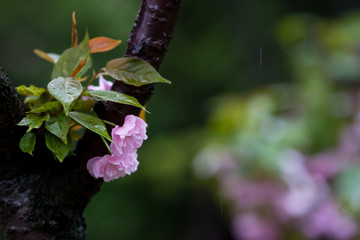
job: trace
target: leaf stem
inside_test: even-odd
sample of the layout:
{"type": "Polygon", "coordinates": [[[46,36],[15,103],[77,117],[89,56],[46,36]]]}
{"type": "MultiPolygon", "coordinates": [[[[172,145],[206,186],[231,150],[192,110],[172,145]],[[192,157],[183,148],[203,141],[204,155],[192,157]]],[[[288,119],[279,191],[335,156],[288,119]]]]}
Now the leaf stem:
{"type": "Polygon", "coordinates": [[[118,126],[117,125],[111,122],[106,120],[102,120],[104,123],[114,127],[118,126]]]}
{"type": "Polygon", "coordinates": [[[99,135],[100,136],[108,151],[111,156],[112,152],[110,147],[104,138],[105,137],[103,137],[99,135]]]}
{"type": "Polygon", "coordinates": [[[93,76],[89,81],[84,88],[84,91],[86,91],[89,85],[91,85],[93,81],[97,78],[100,73],[101,73],[102,69],[99,69],[93,76]]]}
{"type": "Polygon", "coordinates": [[[72,104],[73,107],[79,100],[80,98],[81,100],[83,95],[84,97],[84,94],[88,87],[96,78],[100,73],[101,72],[101,68],[97,73],[93,75],[93,76],[86,85],[85,88],[84,86],[81,94],[72,104]]]}

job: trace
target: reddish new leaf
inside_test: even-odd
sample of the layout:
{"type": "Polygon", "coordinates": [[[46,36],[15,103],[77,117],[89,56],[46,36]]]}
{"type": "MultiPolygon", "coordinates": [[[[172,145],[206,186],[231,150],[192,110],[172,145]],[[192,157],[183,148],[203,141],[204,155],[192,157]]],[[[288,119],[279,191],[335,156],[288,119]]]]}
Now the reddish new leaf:
{"type": "Polygon", "coordinates": [[[89,50],[86,57],[86,58],[80,61],[79,63],[73,71],[70,77],[75,77],[85,65],[87,62],[87,60],[89,56],[89,50]]]}
{"type": "Polygon", "coordinates": [[[102,37],[96,37],[92,39],[89,40],[89,44],[90,52],[93,53],[110,51],[121,43],[121,40],[117,40],[101,36],[102,37]]]}
{"type": "Polygon", "coordinates": [[[73,12],[72,17],[73,25],[71,37],[72,37],[72,43],[71,47],[76,47],[78,43],[78,33],[76,27],[76,23],[75,12],[73,12]]]}
{"type": "Polygon", "coordinates": [[[54,64],[55,64],[59,57],[59,55],[52,53],[47,53],[43,51],[38,49],[34,49],[34,53],[41,58],[50,62],[54,64]]]}

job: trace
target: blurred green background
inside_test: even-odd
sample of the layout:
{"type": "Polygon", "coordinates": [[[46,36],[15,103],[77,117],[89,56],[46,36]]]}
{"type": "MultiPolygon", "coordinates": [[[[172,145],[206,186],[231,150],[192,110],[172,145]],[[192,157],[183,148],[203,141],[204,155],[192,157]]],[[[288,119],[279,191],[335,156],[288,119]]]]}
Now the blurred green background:
{"type": "MultiPolygon", "coordinates": [[[[248,116],[240,113],[243,97],[264,86],[294,84],[291,88],[274,93],[265,94],[280,96],[274,100],[265,100],[255,112],[266,112],[268,102],[281,100],[291,103],[292,93],[301,96],[299,101],[321,98],[313,108],[309,104],[295,101],[300,110],[309,113],[300,128],[294,130],[300,137],[292,142],[285,140],[287,144],[309,153],[321,151],[335,143],[342,124],[348,123],[350,117],[334,119],[328,110],[318,111],[336,103],[329,99],[338,87],[331,79],[348,78],[353,90],[359,77],[353,49],[347,54],[337,55],[332,53],[333,48],[321,36],[329,37],[321,31],[340,25],[337,29],[355,37],[348,41],[335,44],[339,49],[348,48],[356,43],[360,18],[352,17],[342,20],[346,14],[355,11],[360,5],[358,1],[331,0],[324,4],[320,1],[306,1],[290,2],[283,0],[226,1],[216,0],[196,1],[184,0],[177,24],[175,34],[160,70],[163,76],[172,81],[172,85],[156,85],[156,91],[146,107],[152,113],[147,115],[149,138],[139,152],[139,169],[135,174],[103,185],[101,190],[90,203],[85,212],[87,227],[87,239],[215,239],[238,239],[232,228],[232,203],[218,196],[218,180],[214,177],[204,181],[193,173],[193,161],[201,149],[214,143],[209,140],[233,139],[227,131],[244,133],[244,127],[240,121],[248,116]],[[332,63],[317,59],[318,54],[335,56],[332,63]],[[311,71],[302,63],[310,61],[311,66],[326,69],[322,72],[311,71]],[[323,19],[333,19],[325,28],[318,29],[314,27],[322,24],[323,19]],[[304,79],[326,79],[322,81],[301,81],[304,79]],[[312,42],[313,32],[317,39],[312,42]],[[294,46],[301,41],[302,47],[294,46]],[[302,75],[305,71],[310,75],[302,75]]],[[[0,29],[0,64],[16,86],[22,84],[46,87],[53,65],[42,60],[32,53],[34,48],[49,52],[60,53],[71,45],[71,12],[76,11],[77,27],[81,40],[87,28],[91,37],[104,36],[123,40],[122,44],[113,51],[94,55],[95,70],[101,67],[110,59],[122,56],[128,36],[140,5],[141,0],[111,0],[97,1],[89,0],[17,1],[1,0],[0,29]]],[[[244,138],[252,140],[245,143],[249,148],[257,146],[256,133],[251,132],[244,138]]],[[[272,169],[265,165],[266,170],[272,169]]]]}

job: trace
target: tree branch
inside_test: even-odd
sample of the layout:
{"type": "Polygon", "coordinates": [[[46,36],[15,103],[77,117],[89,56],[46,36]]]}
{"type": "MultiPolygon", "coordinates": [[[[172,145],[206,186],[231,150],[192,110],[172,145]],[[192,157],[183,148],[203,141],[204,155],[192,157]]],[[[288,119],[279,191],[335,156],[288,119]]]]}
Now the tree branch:
{"type": "MultiPolygon", "coordinates": [[[[135,57],[140,58],[150,63],[154,68],[158,70],[167,50],[173,35],[175,23],[177,18],[181,3],[181,0],[143,0],[142,4],[136,19],[128,41],[126,50],[124,56],[129,57],[135,57]]],[[[127,105],[124,105],[112,103],[101,104],[98,111],[100,115],[113,122],[121,125],[123,120],[128,114],[138,115],[140,110],[138,108],[127,105]],[[112,111],[108,111],[108,109],[115,109],[116,114],[112,114],[112,111]]],[[[154,84],[150,84],[139,87],[130,86],[120,81],[115,81],[112,90],[124,93],[135,97],[143,106],[149,100],[154,90],[154,84]]]]}
{"type": "Polygon", "coordinates": [[[19,140],[15,125],[24,117],[24,110],[22,102],[18,95],[17,91],[11,83],[6,74],[4,73],[2,68],[0,68],[0,131],[0,151],[1,161],[8,160],[12,158],[14,153],[18,152],[18,148],[13,146],[17,146],[19,140]]]}

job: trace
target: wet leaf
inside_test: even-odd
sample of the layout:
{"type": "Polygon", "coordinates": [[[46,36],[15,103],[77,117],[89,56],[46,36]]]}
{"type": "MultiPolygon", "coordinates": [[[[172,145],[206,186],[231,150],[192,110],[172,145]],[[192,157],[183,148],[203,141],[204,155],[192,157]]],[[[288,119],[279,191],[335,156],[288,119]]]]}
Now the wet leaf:
{"type": "Polygon", "coordinates": [[[121,43],[121,40],[117,40],[101,36],[102,37],[99,37],[93,38],[89,40],[89,44],[90,52],[93,53],[110,51],[121,43]]]}
{"type": "MultiPolygon", "coordinates": [[[[89,40],[89,36],[87,32],[86,32],[85,36],[82,42],[76,47],[70,48],[64,51],[57,62],[54,66],[52,74],[52,79],[62,76],[63,77],[70,77],[71,75],[82,60],[86,58],[87,55],[89,50],[89,46],[88,44],[89,40]]],[[[90,55],[87,60],[85,65],[81,70],[76,76],[82,76],[92,65],[92,60],[91,55],[90,55]]]]}
{"type": "Polygon", "coordinates": [[[29,153],[32,157],[32,153],[34,149],[36,142],[36,134],[31,132],[29,132],[24,134],[19,143],[19,146],[22,151],[26,153],[29,153]]]}
{"type": "Polygon", "coordinates": [[[72,103],[81,95],[83,88],[80,82],[74,78],[70,78],[58,77],[50,82],[47,87],[51,95],[57,99],[62,105],[63,105],[66,115],[69,110],[72,103]]]}
{"type": "Polygon", "coordinates": [[[68,113],[71,118],[78,123],[84,127],[104,137],[110,141],[112,141],[103,122],[97,117],[87,114],[75,111],[73,111],[68,113]]]}
{"type": "Polygon", "coordinates": [[[97,100],[100,101],[110,101],[118,103],[130,105],[146,110],[138,101],[137,99],[131,96],[121,93],[115,91],[107,90],[87,90],[85,93],[97,100]]]}
{"type": "Polygon", "coordinates": [[[40,95],[42,96],[37,96],[31,95],[26,97],[24,101],[24,103],[28,103],[30,108],[30,110],[32,110],[36,108],[40,107],[44,104],[48,102],[53,98],[47,90],[40,95]]]}
{"type": "Polygon", "coordinates": [[[109,75],[115,79],[123,82],[130,85],[139,86],[146,84],[155,83],[159,82],[171,84],[171,82],[163,77],[147,62],[137,58],[131,58],[126,57],[114,59],[108,62],[104,70],[109,75]]]}
{"type": "Polygon", "coordinates": [[[40,102],[40,98],[39,96],[29,95],[31,96],[27,96],[24,101],[24,103],[28,103],[32,105],[37,104],[40,102]]]}
{"type": "Polygon", "coordinates": [[[83,109],[87,109],[91,110],[94,106],[96,102],[96,100],[92,99],[87,99],[89,100],[81,101],[77,101],[75,105],[74,105],[72,109],[75,110],[83,109]]]}
{"type": "Polygon", "coordinates": [[[33,95],[35,96],[39,96],[47,90],[43,88],[41,88],[35,87],[34,85],[30,85],[29,87],[24,86],[26,85],[22,85],[18,87],[17,86],[17,90],[20,95],[29,96],[33,95]]]}
{"type": "Polygon", "coordinates": [[[62,113],[60,114],[59,114],[50,118],[46,123],[45,121],[45,128],[51,132],[53,134],[59,138],[66,144],[67,144],[67,137],[71,122],[73,121],[63,113],[62,113]]]}
{"type": "Polygon", "coordinates": [[[60,162],[62,162],[66,156],[67,156],[70,151],[72,146],[71,139],[69,136],[66,144],[60,139],[59,138],[48,131],[45,131],[45,141],[46,145],[55,155],[60,162]]]}
{"type": "Polygon", "coordinates": [[[28,132],[29,132],[33,129],[37,129],[40,128],[43,122],[49,120],[50,116],[48,113],[42,116],[39,114],[32,113],[30,114],[29,114],[24,118],[16,125],[21,126],[27,126],[29,127],[27,131],[28,132]]]}
{"type": "Polygon", "coordinates": [[[59,54],[51,53],[47,53],[43,51],[38,49],[34,49],[34,53],[41,58],[50,62],[54,64],[57,62],[60,56],[59,54]]]}
{"type": "Polygon", "coordinates": [[[51,101],[53,102],[48,102],[43,104],[39,107],[36,108],[30,111],[30,113],[46,113],[44,112],[52,113],[56,113],[61,111],[62,109],[62,104],[58,101],[51,101]]]}

